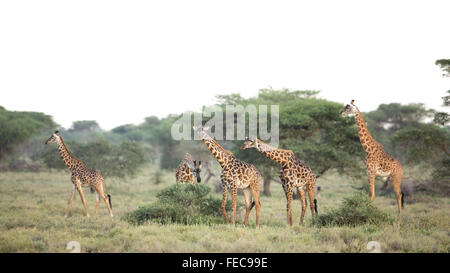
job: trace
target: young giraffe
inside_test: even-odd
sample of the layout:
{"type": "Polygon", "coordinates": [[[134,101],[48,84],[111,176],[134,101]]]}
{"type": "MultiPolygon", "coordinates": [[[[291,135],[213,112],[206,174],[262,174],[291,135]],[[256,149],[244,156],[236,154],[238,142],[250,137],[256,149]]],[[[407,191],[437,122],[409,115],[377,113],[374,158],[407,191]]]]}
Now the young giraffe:
{"type": "Polygon", "coordinates": [[[259,171],[252,165],[241,161],[234,156],[231,152],[224,149],[213,139],[205,132],[209,128],[197,127],[194,126],[194,130],[198,133],[208,149],[218,162],[222,168],[221,180],[222,184],[223,192],[222,206],[221,206],[225,221],[227,224],[229,223],[226,210],[226,203],[228,195],[228,190],[230,190],[232,194],[232,199],[233,215],[232,222],[235,226],[236,210],[237,189],[242,189],[244,194],[246,210],[244,225],[247,226],[249,214],[254,205],[256,208],[256,228],[259,224],[260,208],[260,188],[262,177],[259,171]],[[252,195],[254,201],[252,204],[252,195]]]}
{"type": "Polygon", "coordinates": [[[179,165],[176,170],[176,182],[185,183],[195,183],[196,180],[198,184],[201,182],[200,171],[201,173],[201,161],[199,161],[193,160],[192,156],[188,153],[186,153],[185,157],[181,163],[179,165]]]}
{"type": "Polygon", "coordinates": [[[358,128],[358,132],[361,144],[366,153],[366,159],[365,164],[369,180],[370,196],[371,200],[374,200],[375,196],[375,191],[374,182],[377,175],[387,179],[391,176],[391,186],[396,196],[398,207],[398,212],[400,213],[402,209],[404,201],[403,193],[401,191],[401,185],[403,174],[403,170],[401,165],[398,160],[392,157],[385,152],[384,151],[381,144],[374,139],[369,132],[363,117],[361,113],[352,100],[350,104],[347,104],[340,114],[342,116],[354,115],[356,123],[358,128]]]}
{"type": "Polygon", "coordinates": [[[291,150],[278,149],[269,145],[254,137],[251,137],[246,139],[241,148],[243,150],[250,148],[255,148],[265,156],[270,159],[280,164],[280,177],[287,200],[287,217],[288,225],[292,226],[292,211],[291,206],[294,188],[297,188],[299,194],[301,199],[302,207],[302,212],[300,220],[300,224],[302,224],[306,210],[307,203],[304,192],[305,188],[307,190],[309,197],[312,216],[317,212],[317,200],[314,198],[315,194],[315,185],[316,177],[310,168],[301,162],[294,154],[291,150]]]}
{"type": "Polygon", "coordinates": [[[57,143],[60,155],[65,164],[71,172],[71,181],[73,184],[73,188],[71,196],[68,202],[68,207],[66,211],[66,217],[70,212],[71,205],[76,191],[78,191],[85,210],[86,216],[89,217],[88,210],[82,187],[90,187],[92,191],[96,191],[96,204],[94,216],[95,214],[96,216],[100,201],[100,196],[104,199],[111,217],[113,216],[112,210],[111,197],[109,194],[105,194],[103,188],[104,183],[106,191],[106,184],[101,174],[97,171],[89,169],[85,166],[83,162],[70,154],[63,140],[58,131],[55,131],[49,139],[44,144],[53,143],[57,143]]]}

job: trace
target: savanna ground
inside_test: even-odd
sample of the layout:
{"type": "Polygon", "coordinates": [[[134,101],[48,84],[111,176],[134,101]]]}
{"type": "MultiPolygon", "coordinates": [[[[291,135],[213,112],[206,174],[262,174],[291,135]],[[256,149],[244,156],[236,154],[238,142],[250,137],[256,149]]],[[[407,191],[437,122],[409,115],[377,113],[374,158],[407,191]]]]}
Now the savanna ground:
{"type": "MultiPolygon", "coordinates": [[[[69,241],[76,241],[80,243],[82,252],[370,252],[366,248],[368,241],[378,241],[382,252],[450,252],[450,198],[419,194],[407,197],[405,209],[399,218],[393,194],[380,195],[381,182],[377,182],[377,196],[375,206],[393,216],[394,222],[377,225],[366,225],[354,227],[317,227],[312,225],[311,214],[308,206],[304,225],[299,227],[300,204],[299,200],[294,200],[293,220],[295,224],[292,228],[286,226],[285,197],[279,184],[273,183],[271,187],[272,197],[262,197],[261,219],[259,228],[255,229],[255,213],[253,209],[250,215],[249,227],[243,227],[244,210],[238,212],[236,228],[226,224],[200,225],[162,224],[149,222],[138,226],[130,224],[122,219],[124,214],[154,202],[158,191],[175,183],[173,173],[164,172],[161,184],[155,185],[153,179],[155,168],[148,166],[140,175],[132,179],[107,179],[107,187],[112,196],[114,218],[109,217],[103,200],[97,216],[93,216],[95,200],[95,194],[90,194],[88,188],[84,188],[91,217],[86,217],[78,194],[74,200],[71,215],[65,219],[64,214],[71,191],[70,175],[67,171],[31,173],[0,172],[0,252],[70,252],[66,248],[69,241]]],[[[324,213],[339,206],[344,198],[356,191],[364,183],[330,173],[317,181],[323,190],[318,198],[319,213],[324,213]]],[[[238,194],[238,202],[243,202],[243,196],[238,194]]],[[[215,182],[211,180],[208,185],[212,187],[215,182]]],[[[222,195],[213,193],[218,199],[222,195]]]]}

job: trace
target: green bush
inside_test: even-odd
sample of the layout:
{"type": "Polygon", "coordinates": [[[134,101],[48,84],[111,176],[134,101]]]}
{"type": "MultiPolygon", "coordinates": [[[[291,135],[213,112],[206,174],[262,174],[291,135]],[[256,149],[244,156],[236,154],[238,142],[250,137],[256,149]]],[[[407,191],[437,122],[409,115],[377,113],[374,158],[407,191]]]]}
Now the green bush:
{"type": "MultiPolygon", "coordinates": [[[[131,224],[140,225],[149,221],[165,224],[171,223],[192,224],[204,224],[223,223],[223,217],[221,209],[221,199],[215,198],[210,195],[211,190],[208,186],[200,184],[176,184],[160,191],[157,195],[157,201],[151,205],[140,207],[136,210],[126,214],[123,219],[131,224]]],[[[226,209],[232,211],[231,200],[227,200],[226,209]]],[[[237,211],[244,206],[237,204],[237,211]]]]}
{"type": "Polygon", "coordinates": [[[314,225],[319,226],[349,226],[353,227],[368,224],[379,225],[383,223],[391,223],[392,220],[388,214],[383,212],[374,206],[367,194],[362,191],[356,193],[350,197],[344,198],[343,204],[338,208],[317,216],[314,220],[314,225]]]}

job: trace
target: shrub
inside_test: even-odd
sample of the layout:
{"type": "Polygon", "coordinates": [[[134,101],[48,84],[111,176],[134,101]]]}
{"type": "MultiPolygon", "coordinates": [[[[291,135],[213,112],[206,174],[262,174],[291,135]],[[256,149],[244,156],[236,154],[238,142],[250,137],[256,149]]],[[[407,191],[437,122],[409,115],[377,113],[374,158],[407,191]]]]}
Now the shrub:
{"type": "Polygon", "coordinates": [[[318,216],[314,220],[314,224],[317,226],[348,226],[355,227],[355,226],[368,224],[379,225],[383,223],[391,223],[392,221],[389,214],[383,212],[374,206],[367,194],[362,191],[360,191],[349,197],[343,199],[343,203],[340,207],[318,216]]]}
{"type": "MultiPolygon", "coordinates": [[[[132,224],[139,225],[149,221],[152,221],[164,224],[172,223],[193,224],[202,224],[223,223],[221,207],[221,199],[215,198],[210,195],[211,190],[208,186],[200,184],[176,184],[160,191],[157,195],[157,201],[151,205],[140,207],[136,210],[128,213],[124,216],[124,220],[132,224]]],[[[227,200],[226,209],[232,211],[231,200],[227,200]]],[[[237,204],[237,210],[241,209],[243,205],[237,204]]]]}

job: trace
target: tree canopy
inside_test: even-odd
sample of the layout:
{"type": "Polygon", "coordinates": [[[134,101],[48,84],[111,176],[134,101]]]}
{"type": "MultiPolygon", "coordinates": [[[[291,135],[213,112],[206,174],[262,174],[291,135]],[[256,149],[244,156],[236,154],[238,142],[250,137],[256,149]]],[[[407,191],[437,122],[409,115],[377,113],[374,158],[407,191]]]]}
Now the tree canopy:
{"type": "MultiPolygon", "coordinates": [[[[317,176],[323,175],[327,170],[334,169],[341,173],[360,174],[362,170],[360,162],[363,156],[363,151],[360,145],[354,121],[339,117],[339,111],[343,108],[341,104],[317,98],[318,91],[307,91],[283,89],[278,91],[270,88],[260,90],[257,97],[245,99],[235,94],[218,97],[221,105],[230,104],[240,104],[245,106],[250,104],[259,105],[279,105],[279,127],[280,148],[292,150],[297,156],[301,160],[311,167],[317,176]]],[[[233,151],[237,157],[256,165],[263,171],[268,168],[277,169],[277,163],[273,162],[261,155],[256,151],[240,150],[241,141],[235,141],[233,151]]]]}
{"type": "Polygon", "coordinates": [[[23,143],[27,140],[34,134],[46,129],[53,129],[56,125],[51,116],[37,112],[29,112],[9,111],[0,106],[0,161],[6,155],[12,152],[18,145],[23,143]]]}

